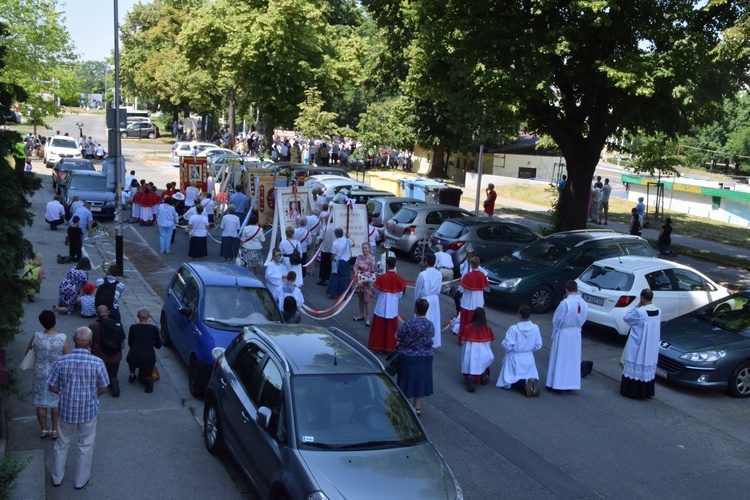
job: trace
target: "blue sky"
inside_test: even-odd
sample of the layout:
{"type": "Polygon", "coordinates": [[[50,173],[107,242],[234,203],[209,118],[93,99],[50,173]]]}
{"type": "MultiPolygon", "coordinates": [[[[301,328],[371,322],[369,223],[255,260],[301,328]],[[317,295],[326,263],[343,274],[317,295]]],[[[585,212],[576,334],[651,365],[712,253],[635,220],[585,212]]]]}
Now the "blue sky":
{"type": "MultiPolygon", "coordinates": [[[[114,48],[114,0],[59,0],[57,12],[64,12],[68,31],[82,60],[103,60],[111,55],[114,48]]],[[[130,11],[136,3],[148,4],[151,0],[118,0],[118,13],[121,24],[124,20],[126,13],[130,11]]]]}

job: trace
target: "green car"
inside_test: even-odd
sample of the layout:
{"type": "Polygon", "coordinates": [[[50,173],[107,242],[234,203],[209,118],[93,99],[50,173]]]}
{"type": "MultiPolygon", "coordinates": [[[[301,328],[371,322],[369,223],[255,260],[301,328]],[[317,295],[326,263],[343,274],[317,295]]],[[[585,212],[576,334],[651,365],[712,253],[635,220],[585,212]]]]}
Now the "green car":
{"type": "Polygon", "coordinates": [[[574,280],[594,262],[605,258],[626,255],[634,255],[658,258],[657,253],[646,240],[638,236],[625,235],[609,230],[577,230],[557,233],[532,242],[514,251],[511,255],[492,260],[482,265],[489,275],[490,291],[485,295],[489,301],[510,306],[529,304],[534,313],[543,313],[548,311],[564,298],[564,285],[569,280],[574,280]]]}

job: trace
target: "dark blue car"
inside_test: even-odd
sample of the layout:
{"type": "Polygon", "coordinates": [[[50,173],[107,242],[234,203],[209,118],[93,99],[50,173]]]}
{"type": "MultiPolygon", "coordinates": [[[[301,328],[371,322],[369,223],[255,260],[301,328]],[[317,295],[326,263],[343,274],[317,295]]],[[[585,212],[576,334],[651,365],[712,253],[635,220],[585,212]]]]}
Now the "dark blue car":
{"type": "Polygon", "coordinates": [[[189,367],[189,387],[192,395],[202,397],[209,381],[215,360],[211,351],[216,347],[226,347],[245,326],[275,323],[283,323],[282,316],[274,299],[268,289],[248,270],[231,264],[217,263],[185,263],[177,271],[167,287],[160,319],[162,342],[167,346],[172,344],[189,367]]]}

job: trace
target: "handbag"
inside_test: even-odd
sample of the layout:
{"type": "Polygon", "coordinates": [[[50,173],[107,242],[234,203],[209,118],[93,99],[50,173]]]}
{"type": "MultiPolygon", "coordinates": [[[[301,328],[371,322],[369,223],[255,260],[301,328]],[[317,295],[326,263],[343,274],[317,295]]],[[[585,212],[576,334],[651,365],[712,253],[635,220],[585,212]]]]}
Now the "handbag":
{"type": "Polygon", "coordinates": [[[160,375],[158,369],[155,365],[152,371],[151,378],[154,381],[158,381],[160,377],[160,375]]]}
{"type": "Polygon", "coordinates": [[[26,354],[20,365],[20,369],[25,371],[26,370],[34,369],[36,360],[36,355],[35,351],[32,347],[26,354]]]}

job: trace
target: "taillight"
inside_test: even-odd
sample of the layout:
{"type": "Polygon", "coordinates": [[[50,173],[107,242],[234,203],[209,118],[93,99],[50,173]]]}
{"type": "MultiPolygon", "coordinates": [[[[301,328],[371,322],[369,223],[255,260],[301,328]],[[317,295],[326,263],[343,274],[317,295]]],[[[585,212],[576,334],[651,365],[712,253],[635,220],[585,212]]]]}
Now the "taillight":
{"type": "Polygon", "coordinates": [[[615,305],[615,307],[626,307],[632,303],[636,298],[635,296],[620,296],[617,301],[615,305]]]}
{"type": "Polygon", "coordinates": [[[403,234],[405,235],[408,234],[415,234],[416,226],[417,225],[413,225],[406,227],[403,234]]]}
{"type": "Polygon", "coordinates": [[[447,248],[451,250],[458,250],[462,247],[464,246],[465,242],[463,241],[454,241],[456,242],[451,242],[447,244],[447,248]]]}

